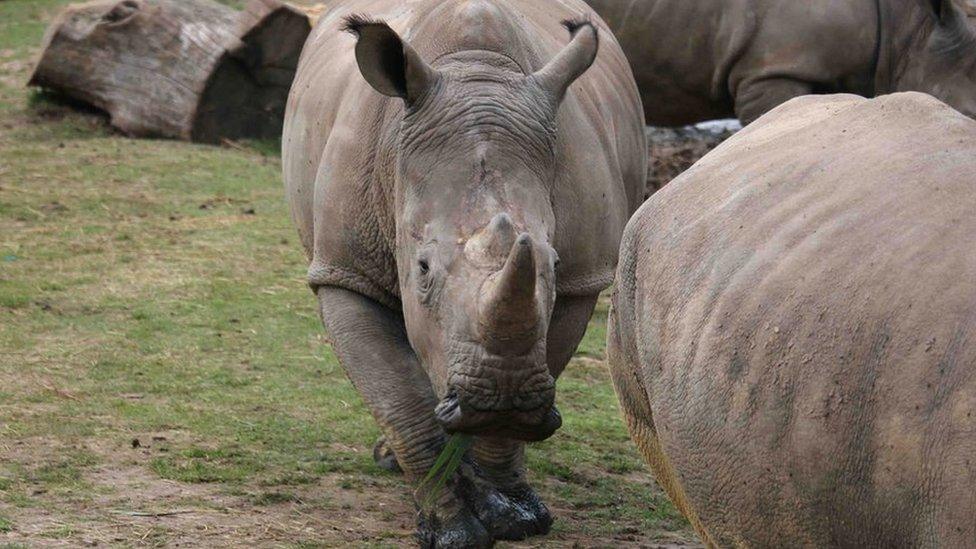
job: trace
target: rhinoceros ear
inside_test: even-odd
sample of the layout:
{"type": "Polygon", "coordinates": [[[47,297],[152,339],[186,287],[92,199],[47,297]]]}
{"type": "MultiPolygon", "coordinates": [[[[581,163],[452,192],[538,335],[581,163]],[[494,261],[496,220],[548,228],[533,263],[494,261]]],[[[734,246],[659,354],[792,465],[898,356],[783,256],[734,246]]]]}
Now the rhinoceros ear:
{"type": "Polygon", "coordinates": [[[564,21],[563,24],[570,32],[572,39],[550,62],[532,76],[550,93],[557,103],[561,101],[567,89],[578,78],[590,67],[596,58],[599,46],[599,34],[596,26],[588,20],[564,21]]]}
{"type": "Polygon", "coordinates": [[[357,62],[361,73],[369,85],[383,95],[402,98],[408,105],[421,98],[436,80],[436,72],[421,59],[411,46],[402,40],[400,36],[385,23],[373,21],[361,16],[355,15],[346,18],[343,29],[355,35],[358,39],[355,50],[357,62]]]}

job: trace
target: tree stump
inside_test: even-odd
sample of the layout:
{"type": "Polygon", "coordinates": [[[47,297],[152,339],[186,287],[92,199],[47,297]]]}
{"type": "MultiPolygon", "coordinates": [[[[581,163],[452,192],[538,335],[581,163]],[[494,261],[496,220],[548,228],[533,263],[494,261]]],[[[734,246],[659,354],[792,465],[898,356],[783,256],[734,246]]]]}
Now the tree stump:
{"type": "Polygon", "coordinates": [[[307,13],[276,0],[252,0],[241,12],[210,0],[100,0],[68,6],[52,23],[44,39],[43,52],[29,84],[47,88],[109,113],[112,125],[131,136],[156,136],[215,143],[223,139],[280,137],[286,101],[302,47],[313,25],[307,13]]]}

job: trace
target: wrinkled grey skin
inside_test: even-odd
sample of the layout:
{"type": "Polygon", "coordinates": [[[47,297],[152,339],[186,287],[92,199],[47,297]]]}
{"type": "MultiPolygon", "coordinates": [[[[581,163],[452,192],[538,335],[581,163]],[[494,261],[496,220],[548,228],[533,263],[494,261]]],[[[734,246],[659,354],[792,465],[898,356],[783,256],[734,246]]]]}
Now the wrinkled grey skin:
{"type": "Polygon", "coordinates": [[[866,99],[850,95],[806,96],[786,102],[732,137],[651,198],[635,214],[625,231],[608,332],[609,367],[630,431],[660,484],[710,547],[974,547],[976,527],[976,122],[925,94],[911,92],[866,99]]]}
{"type": "Polygon", "coordinates": [[[976,36],[963,11],[949,0],[586,0],[611,27],[632,64],[641,94],[648,124],[666,126],[737,116],[746,124],[793,97],[814,93],[852,93],[868,97],[901,91],[921,91],[937,97],[968,116],[976,116],[976,36]]]}
{"type": "Polygon", "coordinates": [[[554,404],[555,382],[579,342],[600,292],[612,282],[620,234],[630,214],[641,201],[646,157],[639,96],[625,57],[602,22],[579,0],[539,3],[532,0],[424,0],[406,3],[394,0],[332,2],[306,44],[288,105],[283,142],[284,175],[293,215],[310,262],[309,283],[319,298],[321,315],[340,361],[383,430],[386,440],[374,455],[390,468],[389,452],[413,482],[426,475],[450,432],[473,434],[477,439],[461,471],[434,506],[422,506],[426,494],[419,493],[422,544],[442,546],[485,546],[497,539],[517,539],[549,530],[550,513],[524,480],[523,443],[549,437],[562,422],[554,404]],[[594,21],[565,27],[560,22],[581,17],[594,21]]]}

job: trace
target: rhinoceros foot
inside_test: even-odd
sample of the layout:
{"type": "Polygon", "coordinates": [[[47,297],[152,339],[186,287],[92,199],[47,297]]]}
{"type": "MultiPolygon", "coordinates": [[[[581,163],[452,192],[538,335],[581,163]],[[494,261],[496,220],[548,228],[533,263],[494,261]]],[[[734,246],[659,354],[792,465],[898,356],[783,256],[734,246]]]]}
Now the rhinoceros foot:
{"type": "Polygon", "coordinates": [[[476,468],[466,464],[461,470],[459,489],[463,499],[494,539],[513,541],[522,540],[529,537],[548,533],[553,519],[548,509],[530,487],[524,483],[520,483],[510,488],[500,488],[481,477],[476,468]]]}
{"type": "Polygon", "coordinates": [[[466,460],[449,484],[448,493],[444,494],[434,510],[421,510],[418,516],[418,536],[422,547],[491,547],[496,540],[518,541],[529,537],[548,533],[552,523],[552,517],[547,507],[527,484],[521,482],[501,489],[483,477],[478,468],[473,462],[466,460]]]}
{"type": "Polygon", "coordinates": [[[466,510],[447,521],[425,518],[422,513],[419,520],[417,535],[421,547],[433,549],[447,549],[488,548],[494,546],[494,541],[492,537],[472,514],[466,510]]]}
{"type": "Polygon", "coordinates": [[[437,549],[488,548],[494,545],[494,539],[477,517],[460,498],[453,501],[454,505],[442,506],[432,512],[421,510],[418,514],[418,527],[416,533],[420,546],[424,548],[437,549]]]}
{"type": "Polygon", "coordinates": [[[549,509],[533,489],[527,484],[523,483],[504,492],[514,505],[522,509],[525,514],[531,518],[531,527],[519,538],[498,538],[501,539],[523,539],[530,536],[544,535],[549,532],[553,519],[549,509]]]}
{"type": "Polygon", "coordinates": [[[389,472],[399,474],[403,472],[393,450],[389,445],[385,437],[380,436],[375,443],[373,450],[373,457],[376,464],[380,468],[389,472]]]}

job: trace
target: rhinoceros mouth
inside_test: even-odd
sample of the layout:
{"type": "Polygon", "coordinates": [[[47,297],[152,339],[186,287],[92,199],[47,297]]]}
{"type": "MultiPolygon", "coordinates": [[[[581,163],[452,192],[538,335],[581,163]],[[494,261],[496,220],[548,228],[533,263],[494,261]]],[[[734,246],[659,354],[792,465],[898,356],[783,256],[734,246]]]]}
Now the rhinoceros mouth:
{"type": "Polygon", "coordinates": [[[457,433],[515,439],[530,442],[544,440],[552,436],[562,423],[561,415],[556,407],[552,405],[528,412],[519,410],[491,411],[481,411],[464,407],[455,393],[450,393],[435,407],[435,417],[447,433],[457,433]]]}
{"type": "Polygon", "coordinates": [[[561,417],[554,405],[555,393],[555,381],[551,375],[546,361],[545,342],[541,339],[527,354],[504,356],[492,353],[479,343],[457,338],[451,348],[451,365],[444,397],[435,409],[435,416],[446,431],[477,435],[502,437],[530,441],[542,440],[552,435],[561,425],[561,417]]]}

